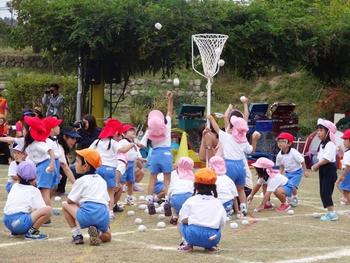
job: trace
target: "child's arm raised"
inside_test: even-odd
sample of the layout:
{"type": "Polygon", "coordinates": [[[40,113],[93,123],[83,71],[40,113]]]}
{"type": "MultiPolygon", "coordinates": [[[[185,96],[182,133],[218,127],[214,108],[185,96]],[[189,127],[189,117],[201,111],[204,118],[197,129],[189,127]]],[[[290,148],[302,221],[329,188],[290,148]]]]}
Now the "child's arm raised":
{"type": "Polygon", "coordinates": [[[171,91],[167,91],[166,96],[168,100],[167,111],[167,116],[172,117],[173,113],[173,93],[171,91]]]}
{"type": "Polygon", "coordinates": [[[233,108],[232,104],[229,104],[229,105],[224,114],[224,121],[225,129],[228,129],[230,125],[229,116],[233,108]]]}
{"type": "Polygon", "coordinates": [[[214,130],[218,135],[220,131],[220,128],[212,115],[208,115],[207,118],[209,121],[214,130]]]}
{"type": "Polygon", "coordinates": [[[253,154],[256,150],[257,143],[261,136],[261,134],[259,132],[255,131],[254,131],[252,135],[252,145],[253,149],[252,152],[253,154]]]}
{"type": "Polygon", "coordinates": [[[243,111],[243,117],[248,123],[249,115],[249,109],[248,107],[249,103],[249,99],[246,97],[244,101],[242,101],[244,110],[243,111]]]}

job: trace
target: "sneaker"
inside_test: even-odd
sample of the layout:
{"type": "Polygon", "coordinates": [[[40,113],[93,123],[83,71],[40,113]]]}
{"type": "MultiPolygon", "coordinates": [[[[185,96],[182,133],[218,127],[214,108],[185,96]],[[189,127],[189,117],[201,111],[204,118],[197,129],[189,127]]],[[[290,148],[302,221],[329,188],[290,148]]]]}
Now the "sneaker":
{"type": "Polygon", "coordinates": [[[147,207],[148,209],[149,215],[153,215],[157,213],[156,212],[155,206],[153,202],[149,202],[151,203],[148,203],[147,207]]]}
{"type": "Polygon", "coordinates": [[[113,212],[117,213],[118,212],[123,212],[124,211],[123,207],[118,204],[116,204],[113,208],[113,212]]]}
{"type": "Polygon", "coordinates": [[[247,211],[248,213],[246,204],[241,203],[240,205],[240,209],[241,213],[245,216],[247,216],[247,211]]]}
{"type": "Polygon", "coordinates": [[[179,218],[173,217],[171,218],[169,223],[173,225],[177,225],[178,219],[179,218]]]}
{"type": "Polygon", "coordinates": [[[205,248],[205,252],[206,251],[209,253],[215,253],[219,252],[219,248],[216,246],[209,248],[205,248]]]}
{"type": "Polygon", "coordinates": [[[133,197],[132,196],[128,196],[126,199],[126,204],[130,206],[131,206],[135,205],[135,201],[133,197]]]}
{"type": "Polygon", "coordinates": [[[75,245],[84,244],[83,236],[80,234],[81,235],[72,236],[72,243],[77,244],[75,245]]]}
{"type": "Polygon", "coordinates": [[[281,204],[279,208],[277,208],[277,211],[281,212],[285,212],[289,210],[291,207],[289,204],[281,204]]]}
{"type": "Polygon", "coordinates": [[[329,212],[325,214],[326,215],[321,216],[320,220],[324,222],[325,221],[337,221],[339,219],[337,213],[335,212],[329,212]]]}
{"type": "Polygon", "coordinates": [[[267,204],[269,203],[265,204],[264,206],[264,209],[269,210],[267,209],[272,209],[273,207],[272,203],[267,204]]]}
{"type": "Polygon", "coordinates": [[[184,253],[188,253],[193,251],[193,246],[186,244],[188,245],[182,244],[184,245],[181,245],[178,247],[178,251],[184,253]]]}
{"type": "Polygon", "coordinates": [[[167,200],[164,204],[163,209],[164,207],[164,214],[167,218],[168,217],[172,215],[171,206],[169,202],[167,200]]]}
{"type": "Polygon", "coordinates": [[[38,231],[32,232],[34,233],[27,232],[25,235],[25,239],[30,240],[43,240],[48,239],[48,235],[42,234],[37,230],[38,231]]]}
{"type": "Polygon", "coordinates": [[[96,246],[100,245],[101,240],[100,240],[98,231],[96,227],[94,226],[90,226],[88,229],[88,233],[90,237],[90,245],[92,246],[96,246]]]}
{"type": "Polygon", "coordinates": [[[295,196],[287,199],[289,204],[293,207],[296,207],[298,204],[298,198],[295,196]]]}
{"type": "Polygon", "coordinates": [[[144,189],[136,183],[133,185],[133,191],[137,192],[141,192],[145,190],[144,189]]]}

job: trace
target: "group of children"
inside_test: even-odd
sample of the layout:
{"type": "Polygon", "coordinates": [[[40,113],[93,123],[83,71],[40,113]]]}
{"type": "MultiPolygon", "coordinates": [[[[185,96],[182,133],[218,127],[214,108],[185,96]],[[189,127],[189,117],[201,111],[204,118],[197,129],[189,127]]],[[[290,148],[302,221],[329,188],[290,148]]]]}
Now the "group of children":
{"type": "MultiPolygon", "coordinates": [[[[221,237],[221,230],[227,219],[236,213],[239,218],[248,214],[248,205],[253,199],[258,190],[262,187],[264,196],[256,211],[274,208],[270,200],[273,192],[281,203],[277,210],[283,212],[298,204],[297,192],[306,169],[304,158],[293,146],[294,135],[283,131],[277,138],[277,144],[280,150],[275,162],[263,157],[258,159],[252,164],[258,175],[257,183],[248,196],[244,190],[247,176],[250,176],[246,155],[254,152],[261,134],[255,132],[252,136],[252,145],[247,141],[248,123],[239,112],[231,115],[225,131],[221,130],[213,117],[209,115],[208,119],[213,129],[218,135],[220,151],[208,160],[208,167],[194,172],[194,161],[188,157],[183,157],[178,160],[174,171],[172,166],[171,139],[171,117],[173,113],[173,93],[167,92],[168,109],[165,117],[161,111],[153,110],[148,114],[148,128],[142,140],[138,142],[136,138],[136,130],[131,124],[122,124],[119,120],[111,118],[106,121],[98,137],[88,148],[76,151],[75,171],[82,176],[76,179],[71,175],[69,179],[73,185],[66,201],[62,203],[63,214],[71,230],[73,244],[84,244],[81,228],[88,228],[91,246],[112,240],[110,222],[114,217],[113,210],[120,198],[122,186],[126,183],[127,189],[126,204],[134,205],[133,188],[135,181],[135,161],[143,160],[138,149],[149,146],[152,150],[148,162],[151,175],[147,191],[148,212],[152,215],[156,213],[154,202],[158,200],[157,193],[163,192],[165,216],[171,216],[170,223],[178,225],[182,240],[179,250],[183,252],[191,252],[194,246],[204,247],[208,252],[215,252],[221,237]],[[157,192],[157,177],[160,173],[164,177],[161,190],[157,192]]],[[[56,140],[56,136],[60,133],[59,125],[62,121],[54,117],[40,118],[26,116],[23,132],[24,138],[8,140],[17,144],[13,149],[14,160],[9,167],[9,177],[6,188],[9,193],[4,210],[4,224],[10,230],[12,235],[24,235],[29,239],[44,239],[48,236],[39,232],[40,226],[49,222],[52,213],[51,202],[52,192],[59,182],[63,153],[56,140]]],[[[338,216],[334,210],[332,195],[337,178],[335,162],[336,150],[334,136],[336,129],[333,123],[319,118],[317,125],[317,133],[321,141],[317,163],[312,166],[312,170],[319,171],[321,200],[328,213],[321,217],[322,221],[337,220],[338,216]]],[[[339,179],[337,183],[344,194],[346,201],[350,203],[350,152],[346,150],[343,161],[344,173],[339,179]]],[[[346,130],[343,137],[345,148],[350,149],[350,130],[346,130]]]]}

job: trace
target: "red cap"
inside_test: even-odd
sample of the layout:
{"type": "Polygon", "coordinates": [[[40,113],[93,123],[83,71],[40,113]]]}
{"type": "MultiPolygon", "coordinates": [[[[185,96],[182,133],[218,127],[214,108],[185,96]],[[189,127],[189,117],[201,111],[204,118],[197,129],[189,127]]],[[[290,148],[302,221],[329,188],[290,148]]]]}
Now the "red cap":
{"type": "Polygon", "coordinates": [[[124,124],[122,128],[122,133],[125,133],[130,130],[133,129],[135,130],[135,127],[131,124],[124,124]]]}
{"type": "Polygon", "coordinates": [[[55,117],[50,116],[45,118],[44,117],[43,121],[46,128],[51,129],[55,127],[60,125],[62,122],[62,120],[55,117]]]}
{"type": "Polygon", "coordinates": [[[24,121],[30,126],[29,131],[30,134],[35,141],[44,141],[49,137],[50,131],[50,130],[46,128],[44,122],[39,118],[38,117],[34,117],[24,116],[24,121]]]}
{"type": "Polygon", "coordinates": [[[348,130],[345,130],[342,137],[340,138],[345,139],[350,139],[350,129],[346,129],[348,130]]]}
{"type": "Polygon", "coordinates": [[[119,120],[111,118],[107,120],[104,127],[100,133],[98,138],[100,139],[104,139],[107,138],[112,137],[118,132],[122,129],[122,124],[119,120]]]}
{"type": "Polygon", "coordinates": [[[289,141],[287,142],[293,143],[294,139],[294,137],[291,133],[285,132],[283,132],[279,134],[277,138],[277,140],[281,139],[285,139],[289,141]]]}

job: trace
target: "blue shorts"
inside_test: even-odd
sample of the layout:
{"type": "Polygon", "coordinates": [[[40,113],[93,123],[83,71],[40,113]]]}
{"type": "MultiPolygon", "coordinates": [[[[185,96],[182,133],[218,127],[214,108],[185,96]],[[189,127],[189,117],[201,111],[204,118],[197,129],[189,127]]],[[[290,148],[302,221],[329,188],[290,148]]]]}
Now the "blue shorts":
{"type": "Polygon", "coordinates": [[[50,158],[46,160],[41,162],[36,165],[36,178],[37,188],[41,189],[42,188],[48,189],[52,189],[56,187],[59,184],[60,180],[60,176],[59,171],[57,174],[57,169],[56,167],[60,168],[59,160],[55,158],[55,166],[54,171],[50,173],[46,172],[46,168],[48,167],[50,163],[50,158]]]}
{"type": "Polygon", "coordinates": [[[116,186],[116,175],[115,177],[116,172],[116,168],[115,167],[105,166],[107,165],[103,165],[96,169],[96,173],[98,174],[106,181],[107,185],[108,188],[112,188],[116,186]]]}
{"type": "Polygon", "coordinates": [[[12,188],[13,184],[14,183],[8,182],[7,182],[5,187],[7,192],[8,194],[12,188]]]}
{"type": "Polygon", "coordinates": [[[302,168],[301,168],[297,170],[292,172],[285,172],[285,175],[291,183],[295,188],[299,188],[299,186],[301,182],[304,172],[302,168]]]}
{"type": "Polygon", "coordinates": [[[133,183],[134,185],[135,181],[135,176],[134,172],[135,166],[135,162],[133,161],[128,161],[127,168],[124,174],[121,176],[120,181],[120,182],[124,184],[126,182],[133,183]]]}
{"type": "Polygon", "coordinates": [[[173,207],[176,211],[177,214],[179,214],[179,212],[183,205],[185,201],[193,195],[192,193],[185,193],[181,194],[175,194],[170,197],[170,201],[171,207],[173,207]]]}
{"type": "Polygon", "coordinates": [[[233,200],[230,200],[228,201],[224,203],[223,202],[223,206],[226,212],[229,212],[233,210],[233,200]]]}
{"type": "Polygon", "coordinates": [[[233,160],[225,159],[226,168],[227,172],[227,176],[230,177],[237,187],[244,187],[246,182],[246,176],[245,165],[243,160],[233,160]]]}
{"type": "Polygon", "coordinates": [[[149,171],[150,169],[151,174],[156,175],[159,173],[171,173],[172,169],[172,157],[171,148],[169,147],[160,147],[158,148],[154,148],[152,151],[150,158],[150,166],[149,171]]]}
{"type": "Polygon", "coordinates": [[[164,183],[161,181],[157,181],[154,187],[154,193],[158,195],[158,194],[164,190],[164,183]]]}
{"type": "Polygon", "coordinates": [[[108,230],[109,224],[109,210],[107,206],[103,204],[92,202],[84,202],[80,208],[78,210],[76,216],[77,221],[78,221],[81,228],[86,228],[91,226],[95,226],[98,230],[102,232],[106,232],[108,230]]]}
{"type": "Polygon", "coordinates": [[[196,246],[206,248],[211,248],[215,246],[220,242],[221,236],[221,231],[218,229],[213,229],[211,228],[194,225],[190,225],[180,224],[179,228],[182,236],[190,246],[196,246]],[[214,240],[210,240],[209,238],[214,237],[212,236],[216,236],[214,240]]]}
{"type": "Polygon", "coordinates": [[[33,224],[31,216],[31,214],[22,212],[21,212],[10,215],[6,215],[5,213],[3,221],[5,225],[11,232],[11,234],[18,235],[26,234],[33,224]]]}
{"type": "Polygon", "coordinates": [[[350,171],[345,177],[343,181],[341,183],[340,181],[339,188],[344,191],[350,192],[350,171]]]}
{"type": "Polygon", "coordinates": [[[292,195],[293,189],[295,188],[292,182],[290,181],[292,180],[288,180],[288,181],[283,187],[285,194],[287,197],[291,197],[292,195]]]}

